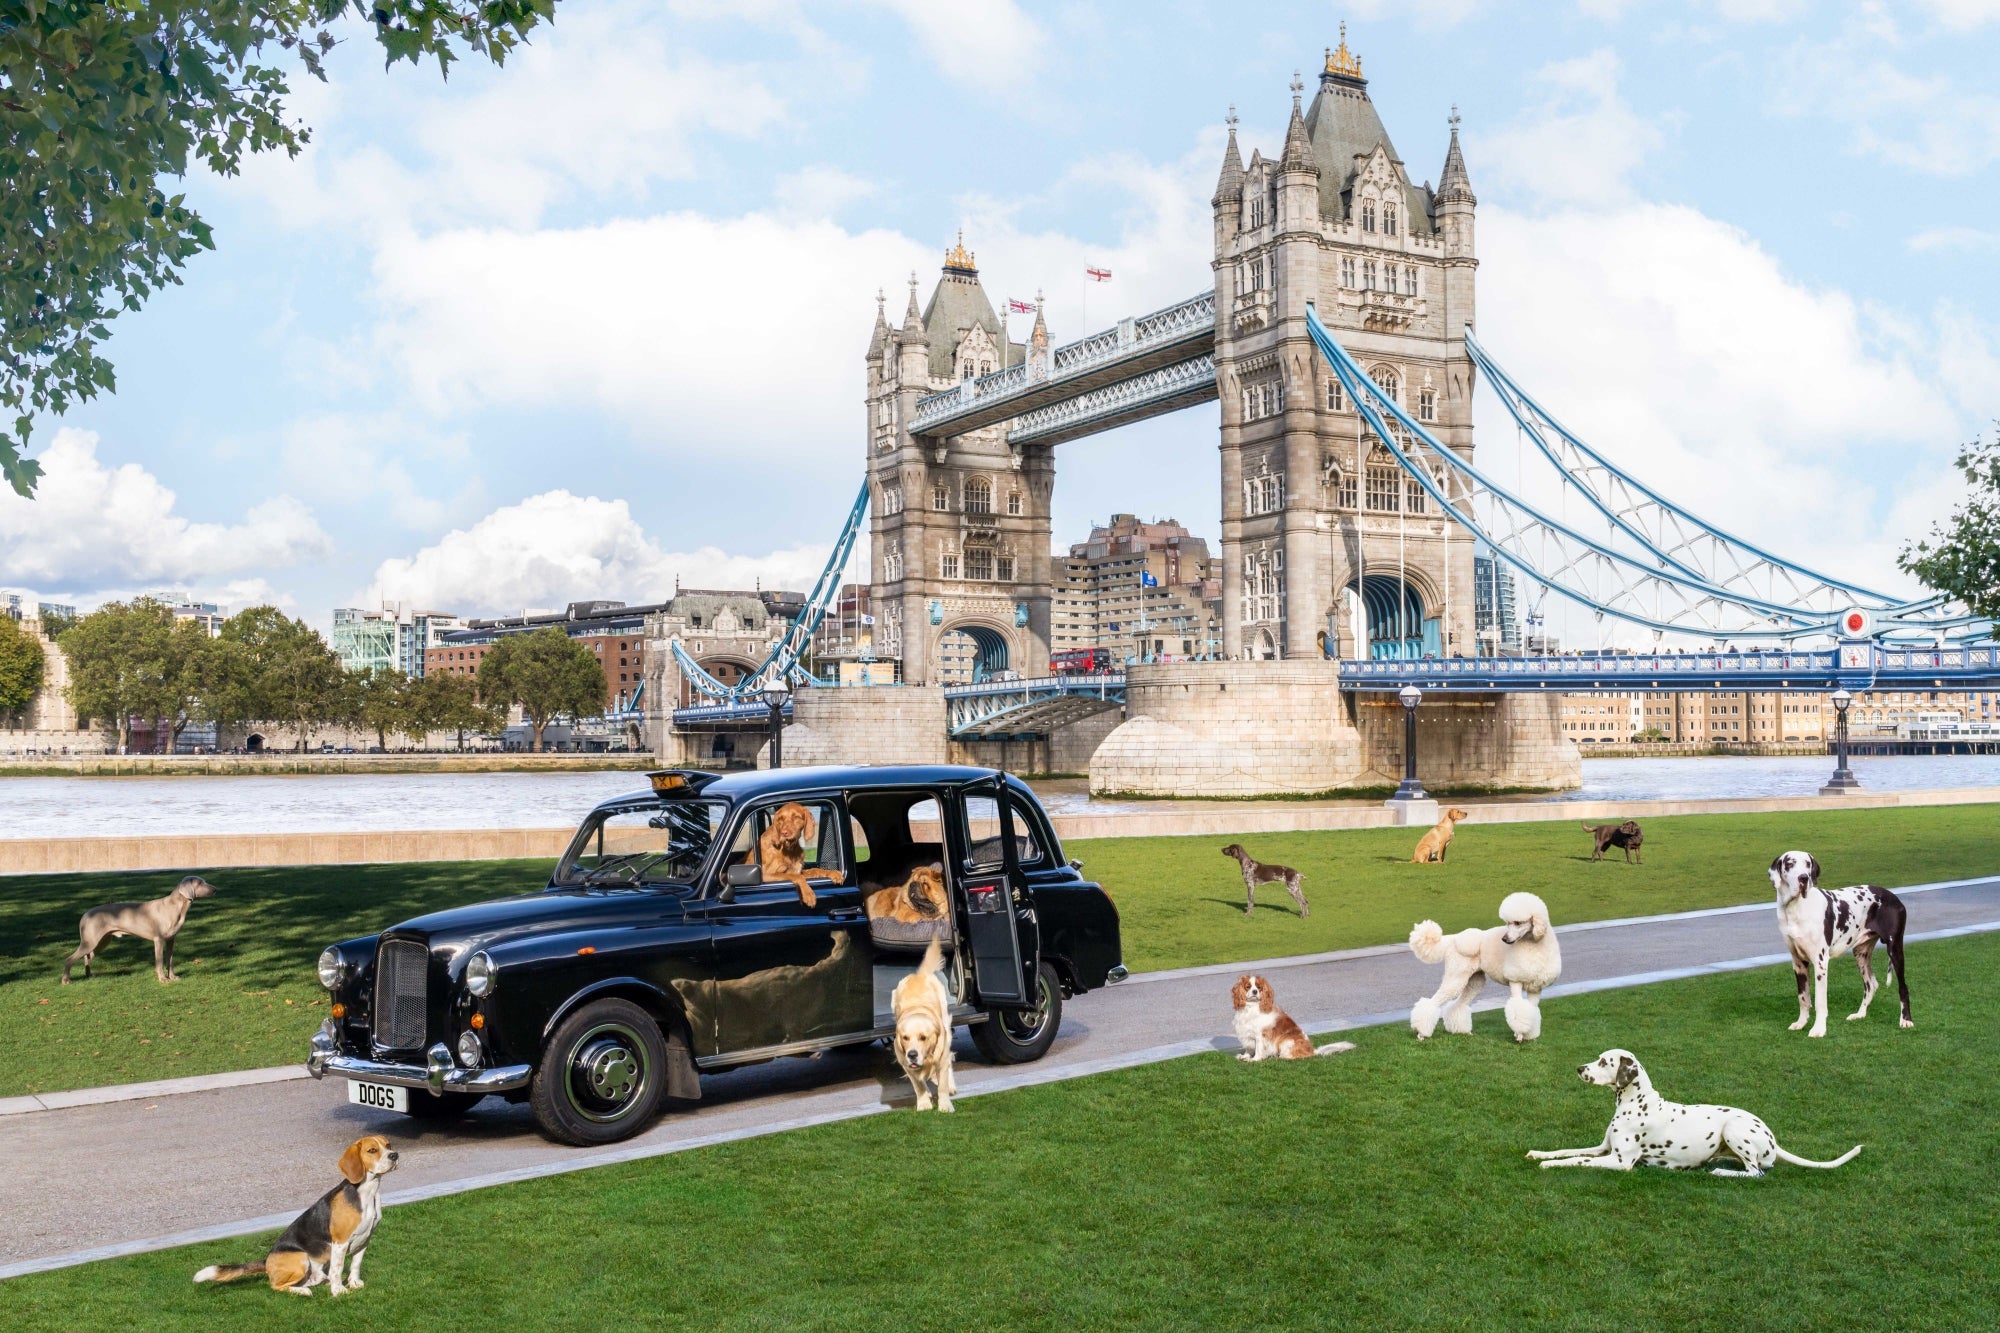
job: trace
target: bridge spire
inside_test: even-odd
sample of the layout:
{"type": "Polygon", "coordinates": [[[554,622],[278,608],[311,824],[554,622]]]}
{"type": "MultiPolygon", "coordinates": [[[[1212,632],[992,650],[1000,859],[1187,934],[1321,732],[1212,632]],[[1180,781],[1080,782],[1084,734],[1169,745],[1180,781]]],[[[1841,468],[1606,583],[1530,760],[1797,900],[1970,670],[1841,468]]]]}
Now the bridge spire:
{"type": "Polygon", "coordinates": [[[1238,146],[1237,131],[1238,118],[1233,102],[1226,117],[1228,131],[1226,148],[1215,194],[1211,199],[1212,206],[1239,207],[1244,174],[1238,146]]]}
{"type": "Polygon", "coordinates": [[[1451,203],[1476,204],[1476,199],[1472,192],[1460,145],[1458,127],[1461,120],[1455,103],[1449,116],[1450,138],[1447,156],[1435,198],[1437,203],[1451,203]]]}
{"type": "Polygon", "coordinates": [[[913,270],[909,280],[909,299],[899,340],[905,345],[928,345],[928,339],[917,299],[918,276],[913,270]]]}
{"type": "Polygon", "coordinates": [[[1302,82],[1296,70],[1292,83],[1293,105],[1284,148],[1279,167],[1280,172],[1305,172],[1316,176],[1320,173],[1313,160],[1312,147],[1301,109],[1302,82]]]}

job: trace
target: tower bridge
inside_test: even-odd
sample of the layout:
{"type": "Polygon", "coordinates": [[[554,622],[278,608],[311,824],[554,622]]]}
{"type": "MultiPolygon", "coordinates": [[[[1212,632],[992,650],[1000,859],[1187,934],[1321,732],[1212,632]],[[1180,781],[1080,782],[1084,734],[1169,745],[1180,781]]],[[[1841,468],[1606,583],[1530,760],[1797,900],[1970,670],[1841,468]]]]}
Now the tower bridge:
{"type": "Polygon", "coordinates": [[[1904,601],[1806,568],[1733,537],[1639,481],[1562,425],[1475,338],[1476,204],[1453,110],[1437,182],[1414,180],[1377,114],[1343,30],[1307,104],[1298,78],[1280,152],[1241,154],[1233,109],[1214,195],[1211,286],[1169,306],[1058,346],[1039,306],[1025,342],[1012,342],[960,237],[924,303],[914,274],[901,324],[891,325],[881,298],[866,350],[866,479],[805,618],[774,641],[761,673],[716,679],[665,625],[654,658],[674,665],[647,697],[687,703],[671,719],[687,736],[750,728],[764,715],[745,693],[773,670],[810,684],[799,659],[835,590],[862,521],[869,523],[873,657],[897,675],[896,690],[801,690],[795,715],[808,758],[981,758],[981,747],[1039,739],[1045,767],[1089,765],[1095,790],[1235,793],[1340,788],[1396,775],[1402,738],[1382,695],[1413,683],[1430,692],[1432,781],[1574,786],[1580,759],[1562,733],[1554,693],[1581,690],[1827,688],[1866,681],[2000,682],[1992,625],[1935,599],[1904,601]],[[1220,660],[1149,666],[1087,679],[1046,676],[1055,572],[1049,531],[1057,446],[1153,416],[1219,401],[1222,606],[1220,660]],[[1482,564],[1593,611],[1656,632],[1753,640],[1754,653],[1485,659],[1473,637],[1475,553],[1482,564]],[[1586,521],[1558,517],[1498,485],[1476,463],[1471,394],[1482,375],[1586,521]],[[946,664],[970,658],[972,681],[947,680],[946,664]]]}

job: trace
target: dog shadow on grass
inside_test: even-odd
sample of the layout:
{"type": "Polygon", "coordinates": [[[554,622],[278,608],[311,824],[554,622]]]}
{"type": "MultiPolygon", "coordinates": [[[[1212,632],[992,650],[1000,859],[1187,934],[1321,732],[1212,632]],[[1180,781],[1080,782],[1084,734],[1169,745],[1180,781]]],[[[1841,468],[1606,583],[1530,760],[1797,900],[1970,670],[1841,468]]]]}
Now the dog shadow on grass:
{"type": "MultiPolygon", "coordinates": [[[[1258,903],[1256,909],[1259,913],[1270,912],[1295,918],[1299,915],[1295,906],[1288,901],[1281,903],[1258,903]]],[[[1220,906],[1239,916],[1245,915],[1243,901],[1234,899],[1222,898],[1205,898],[1200,901],[1220,906]]],[[[1283,886],[1279,886],[1281,894],[1283,886]]]]}

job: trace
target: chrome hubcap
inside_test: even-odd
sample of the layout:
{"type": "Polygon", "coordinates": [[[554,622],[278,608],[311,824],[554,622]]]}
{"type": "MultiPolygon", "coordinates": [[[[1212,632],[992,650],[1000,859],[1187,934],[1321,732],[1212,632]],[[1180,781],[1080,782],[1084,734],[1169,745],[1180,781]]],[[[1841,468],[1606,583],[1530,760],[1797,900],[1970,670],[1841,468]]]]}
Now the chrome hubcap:
{"type": "Polygon", "coordinates": [[[623,1024],[607,1024],[591,1030],[574,1047],[567,1084],[569,1102],[578,1113],[591,1120],[601,1122],[615,1120],[628,1112],[644,1092],[648,1079],[642,1045],[637,1034],[623,1024]]]}
{"type": "Polygon", "coordinates": [[[1002,1017],[1002,1022],[1010,1037],[1016,1041],[1025,1044],[1032,1043],[1042,1034],[1049,1020],[1052,1007],[1050,990],[1046,977],[1041,977],[1037,983],[1038,1006],[1032,1011],[1012,1011],[1002,1017]]]}

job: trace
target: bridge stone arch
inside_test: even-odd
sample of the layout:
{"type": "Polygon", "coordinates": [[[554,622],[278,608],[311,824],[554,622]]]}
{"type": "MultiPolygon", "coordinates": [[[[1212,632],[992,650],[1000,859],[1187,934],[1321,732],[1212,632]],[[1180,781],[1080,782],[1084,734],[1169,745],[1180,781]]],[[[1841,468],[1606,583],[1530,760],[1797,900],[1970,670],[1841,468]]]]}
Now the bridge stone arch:
{"type": "Polygon", "coordinates": [[[983,617],[962,617],[947,621],[939,627],[932,655],[941,684],[973,683],[993,679],[1010,668],[1034,675],[1023,655],[1022,633],[983,617]]]}

